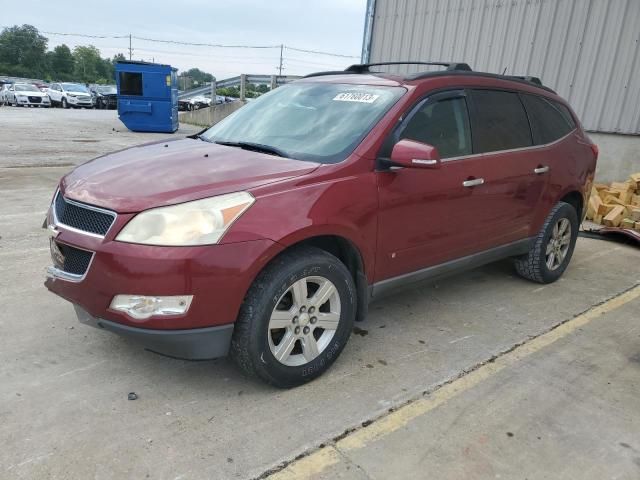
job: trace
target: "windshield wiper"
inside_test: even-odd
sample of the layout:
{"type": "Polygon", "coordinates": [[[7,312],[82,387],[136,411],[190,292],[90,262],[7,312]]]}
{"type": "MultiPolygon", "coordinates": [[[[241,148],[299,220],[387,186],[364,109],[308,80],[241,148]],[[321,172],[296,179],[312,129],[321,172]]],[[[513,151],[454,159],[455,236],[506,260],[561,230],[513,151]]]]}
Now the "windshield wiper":
{"type": "Polygon", "coordinates": [[[287,153],[275,147],[263,144],[250,142],[243,142],[221,141],[215,141],[214,143],[226,146],[237,147],[244,149],[278,156],[283,157],[288,157],[287,153]]]}

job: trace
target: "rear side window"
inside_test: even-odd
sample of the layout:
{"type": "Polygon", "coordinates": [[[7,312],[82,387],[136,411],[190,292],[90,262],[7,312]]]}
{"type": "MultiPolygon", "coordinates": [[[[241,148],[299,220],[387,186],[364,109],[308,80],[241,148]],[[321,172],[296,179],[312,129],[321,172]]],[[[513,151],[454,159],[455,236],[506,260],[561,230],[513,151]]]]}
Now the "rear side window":
{"type": "Polygon", "coordinates": [[[142,73],[122,72],[119,73],[120,87],[120,95],[143,96],[142,73]]]}
{"type": "Polygon", "coordinates": [[[534,144],[538,145],[550,143],[566,135],[576,127],[572,116],[566,107],[556,102],[536,95],[522,94],[522,99],[527,111],[530,120],[534,144]]]}
{"type": "Polygon", "coordinates": [[[441,158],[449,158],[472,154],[472,147],[468,112],[465,99],[461,97],[456,97],[433,102],[428,102],[419,108],[408,122],[400,137],[432,145],[436,147],[441,158]]]}
{"type": "Polygon", "coordinates": [[[517,94],[503,91],[485,90],[471,90],[474,108],[472,119],[474,153],[483,153],[527,147],[532,145],[531,131],[525,110],[517,94]]]}

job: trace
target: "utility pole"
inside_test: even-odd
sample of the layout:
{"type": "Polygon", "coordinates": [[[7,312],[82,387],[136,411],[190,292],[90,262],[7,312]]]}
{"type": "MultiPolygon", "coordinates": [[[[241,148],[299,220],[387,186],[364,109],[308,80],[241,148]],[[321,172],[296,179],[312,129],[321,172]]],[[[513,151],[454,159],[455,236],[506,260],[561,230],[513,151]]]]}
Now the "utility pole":
{"type": "Polygon", "coordinates": [[[130,33],[129,38],[129,59],[131,62],[132,58],[132,36],[130,33]]]}
{"type": "Polygon", "coordinates": [[[279,71],[279,76],[282,76],[283,64],[283,44],[281,44],[280,52],[279,71]]]}
{"type": "Polygon", "coordinates": [[[212,79],[211,84],[211,105],[209,105],[213,108],[216,104],[217,95],[216,90],[216,83],[217,81],[215,75],[212,79]]]}

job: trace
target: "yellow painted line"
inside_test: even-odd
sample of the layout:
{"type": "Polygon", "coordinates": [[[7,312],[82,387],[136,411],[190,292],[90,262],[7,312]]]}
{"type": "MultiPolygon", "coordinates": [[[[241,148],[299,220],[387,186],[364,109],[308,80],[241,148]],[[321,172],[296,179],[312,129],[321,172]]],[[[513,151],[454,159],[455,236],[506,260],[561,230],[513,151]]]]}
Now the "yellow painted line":
{"type": "Polygon", "coordinates": [[[340,461],[340,452],[347,452],[360,449],[402,428],[412,420],[427,413],[462,393],[474,387],[497,373],[576,331],[590,322],[640,297],[640,285],[581,314],[534,339],[523,344],[497,358],[492,362],[484,364],[475,370],[443,386],[428,396],[406,405],[367,426],[348,435],[332,446],[325,447],[289,465],[269,478],[280,480],[311,478],[340,461]]]}
{"type": "Polygon", "coordinates": [[[284,469],[270,476],[269,479],[276,480],[297,480],[303,478],[310,478],[322,472],[331,466],[339,463],[341,459],[339,452],[333,446],[328,446],[315,452],[311,455],[304,457],[298,461],[292,463],[284,469]]]}

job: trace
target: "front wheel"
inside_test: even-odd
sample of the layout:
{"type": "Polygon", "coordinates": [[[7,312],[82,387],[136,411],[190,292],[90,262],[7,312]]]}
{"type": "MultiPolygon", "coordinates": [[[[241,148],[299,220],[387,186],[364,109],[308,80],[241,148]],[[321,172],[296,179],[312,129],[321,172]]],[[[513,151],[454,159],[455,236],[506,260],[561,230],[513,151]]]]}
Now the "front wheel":
{"type": "Polygon", "coordinates": [[[62,98],[61,103],[61,107],[64,109],[68,109],[69,107],[68,103],[67,102],[66,98],[62,98]]]}
{"type": "Polygon", "coordinates": [[[574,250],[579,228],[578,216],[574,206],[564,202],[558,202],[548,215],[542,228],[532,243],[529,253],[515,259],[514,263],[517,273],[526,279],[545,284],[554,282],[564,273],[571,259],[574,250]]]}
{"type": "Polygon", "coordinates": [[[312,380],[326,371],[340,354],[350,336],[356,312],[356,291],[353,279],[348,269],[334,256],[318,248],[304,247],[284,253],[271,262],[258,276],[248,292],[235,325],[231,348],[231,356],[241,369],[251,376],[255,376],[272,385],[283,388],[298,386],[312,380]]]}

